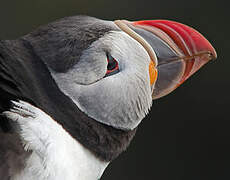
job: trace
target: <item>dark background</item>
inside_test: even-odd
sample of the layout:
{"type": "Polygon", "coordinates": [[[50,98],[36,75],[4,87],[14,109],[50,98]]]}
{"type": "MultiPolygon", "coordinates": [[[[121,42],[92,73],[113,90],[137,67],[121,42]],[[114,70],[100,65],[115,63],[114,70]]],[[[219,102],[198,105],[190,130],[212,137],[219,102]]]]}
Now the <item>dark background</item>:
{"type": "Polygon", "coordinates": [[[146,1],[134,0],[130,1],[120,0],[99,0],[101,1],[79,0],[1,0],[0,7],[0,39],[13,39],[27,33],[41,25],[65,16],[84,14],[108,20],[121,19],[135,20],[146,19],[169,19],[178,21],[189,25],[200,31],[213,45],[216,49],[218,54],[218,59],[208,64],[188,80],[179,88],[169,95],[154,102],[154,105],[151,112],[140,126],[136,136],[127,151],[109,165],[101,180],[125,180],[146,179],[169,180],[230,180],[230,134],[229,111],[230,100],[229,91],[230,75],[229,70],[230,66],[229,53],[230,14],[228,5],[223,1],[217,0],[182,0],[178,1],[174,0],[156,0],[146,1]]]}

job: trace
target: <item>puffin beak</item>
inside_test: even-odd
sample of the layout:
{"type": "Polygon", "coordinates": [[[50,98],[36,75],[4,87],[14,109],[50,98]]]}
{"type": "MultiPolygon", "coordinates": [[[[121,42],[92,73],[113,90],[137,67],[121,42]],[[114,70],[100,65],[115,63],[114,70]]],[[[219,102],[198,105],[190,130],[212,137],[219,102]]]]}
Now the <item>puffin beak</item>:
{"type": "Polygon", "coordinates": [[[193,74],[209,61],[218,57],[215,50],[212,46],[207,39],[206,39],[198,32],[192,28],[185,25],[176,22],[165,20],[152,20],[131,22],[123,20],[124,23],[136,33],[139,35],[149,44],[156,55],[156,68],[158,72],[158,76],[156,80],[155,85],[152,96],[154,100],[168,94],[174,90],[179,86],[193,74]]]}

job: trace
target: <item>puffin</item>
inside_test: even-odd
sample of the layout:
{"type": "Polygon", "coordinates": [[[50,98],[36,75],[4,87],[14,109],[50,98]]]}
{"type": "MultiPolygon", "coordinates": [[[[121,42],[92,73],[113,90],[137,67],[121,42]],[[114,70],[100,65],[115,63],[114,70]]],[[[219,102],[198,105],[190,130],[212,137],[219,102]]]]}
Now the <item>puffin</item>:
{"type": "Polygon", "coordinates": [[[217,57],[216,51],[206,38],[197,31],[190,27],[177,22],[166,20],[155,20],[133,21],[121,20],[109,21],[81,15],[59,19],[47,25],[42,26],[30,33],[14,40],[0,40],[0,163],[0,180],[99,180],[107,166],[120,154],[127,149],[137,130],[140,123],[149,112],[153,101],[170,93],[178,87],[205,64],[211,60],[217,57]]]}

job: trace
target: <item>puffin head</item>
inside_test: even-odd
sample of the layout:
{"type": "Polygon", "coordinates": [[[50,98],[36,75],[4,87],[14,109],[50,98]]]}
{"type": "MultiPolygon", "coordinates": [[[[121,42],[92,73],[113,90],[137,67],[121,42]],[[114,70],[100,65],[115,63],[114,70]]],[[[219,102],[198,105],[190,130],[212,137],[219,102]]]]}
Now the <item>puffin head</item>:
{"type": "Polygon", "coordinates": [[[73,101],[78,107],[83,112],[89,117],[103,124],[126,131],[135,129],[150,110],[153,100],[166,95],[175,89],[202,66],[210,60],[216,58],[216,53],[214,49],[206,39],[199,33],[195,30],[185,25],[176,22],[161,20],[131,22],[122,20],[116,21],[106,21],[86,16],[75,16],[65,18],[41,27],[37,30],[23,37],[23,39],[30,42],[36,53],[47,66],[53,78],[61,91],[73,101]]]}

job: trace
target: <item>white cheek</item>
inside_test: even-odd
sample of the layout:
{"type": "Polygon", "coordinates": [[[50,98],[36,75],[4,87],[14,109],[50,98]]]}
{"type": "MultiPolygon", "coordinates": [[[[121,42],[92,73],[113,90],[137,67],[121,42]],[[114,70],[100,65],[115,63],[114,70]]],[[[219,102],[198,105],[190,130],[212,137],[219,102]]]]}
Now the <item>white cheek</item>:
{"type": "MultiPolygon", "coordinates": [[[[149,73],[149,67],[150,59],[145,49],[135,40],[123,32],[111,32],[94,43],[90,47],[90,56],[96,56],[100,51],[106,58],[106,52],[110,53],[119,63],[120,72],[111,76],[104,78],[103,77],[94,83],[87,85],[77,84],[73,77],[73,76],[67,73],[63,74],[52,74],[62,92],[71,98],[80,109],[92,118],[102,123],[121,129],[134,129],[141,121],[148,112],[152,104],[151,91],[149,73]]],[[[88,76],[90,72],[85,72],[83,76],[88,76]]],[[[100,68],[107,68],[107,65],[102,67],[100,68]]],[[[89,63],[88,66],[92,66],[89,63]]],[[[74,75],[78,77],[78,74],[74,75]]]]}

